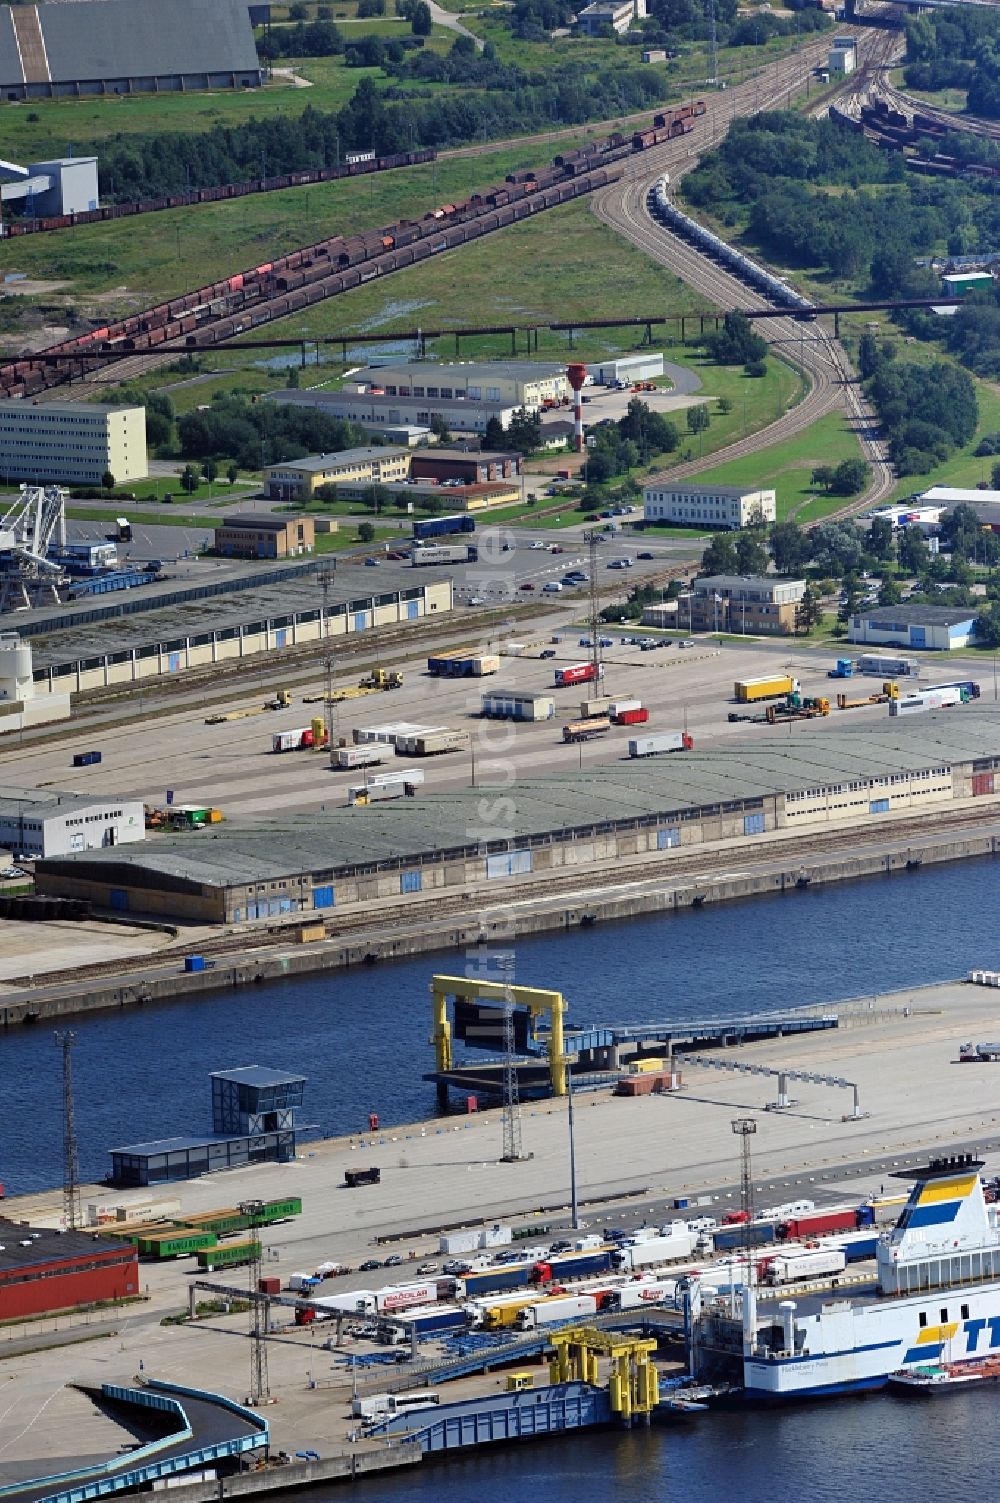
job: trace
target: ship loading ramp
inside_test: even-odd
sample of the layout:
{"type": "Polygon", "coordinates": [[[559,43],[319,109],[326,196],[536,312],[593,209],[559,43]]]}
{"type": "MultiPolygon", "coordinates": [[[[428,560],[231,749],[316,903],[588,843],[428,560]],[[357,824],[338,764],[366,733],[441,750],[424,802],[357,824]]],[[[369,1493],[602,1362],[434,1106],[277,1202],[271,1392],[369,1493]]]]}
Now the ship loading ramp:
{"type": "Polygon", "coordinates": [[[140,1442],[98,1462],[90,1459],[76,1467],[63,1465],[57,1474],[10,1479],[0,1491],[12,1503],[79,1503],[133,1490],[207,1466],[237,1471],[243,1454],[269,1446],[269,1425],[261,1415],[221,1395],[150,1378],[132,1387],[106,1382],[90,1396],[99,1407],[117,1417],[130,1441],[138,1436],[140,1442]]]}

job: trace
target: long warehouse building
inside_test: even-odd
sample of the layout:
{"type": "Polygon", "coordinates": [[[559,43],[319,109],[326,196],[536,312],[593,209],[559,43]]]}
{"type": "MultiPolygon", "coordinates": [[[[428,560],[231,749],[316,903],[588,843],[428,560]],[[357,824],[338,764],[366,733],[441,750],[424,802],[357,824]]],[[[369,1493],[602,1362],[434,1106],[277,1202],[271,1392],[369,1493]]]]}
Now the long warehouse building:
{"type": "Polygon", "coordinates": [[[748,849],[758,837],[778,831],[811,831],[832,826],[873,828],[881,817],[981,803],[985,812],[1000,801],[1000,710],[975,704],[901,723],[896,720],[752,743],[595,767],[582,782],[576,772],[522,779],[503,793],[506,829],[484,824],[484,810],[493,806],[481,787],[252,823],[229,822],[193,843],[190,837],[161,837],[134,851],[110,850],[38,862],[35,883],[40,894],[88,899],[101,908],[219,923],[242,923],[286,913],[333,909],[435,889],[460,890],[483,883],[523,876],[554,876],[563,868],[615,868],[627,857],[727,841],[734,850],[748,849]]]}

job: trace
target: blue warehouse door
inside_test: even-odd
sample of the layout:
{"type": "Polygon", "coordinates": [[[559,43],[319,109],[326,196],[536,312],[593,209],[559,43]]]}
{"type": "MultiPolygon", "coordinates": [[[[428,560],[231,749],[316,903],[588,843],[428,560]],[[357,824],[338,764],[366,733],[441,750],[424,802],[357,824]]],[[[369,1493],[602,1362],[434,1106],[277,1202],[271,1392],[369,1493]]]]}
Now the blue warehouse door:
{"type": "Polygon", "coordinates": [[[110,905],[113,910],[120,911],[127,911],[129,907],[128,896],[126,890],[114,889],[110,889],[110,905]]]}
{"type": "Polygon", "coordinates": [[[354,615],[354,629],[358,632],[364,631],[367,627],[367,614],[364,612],[356,612],[354,615]]]}
{"type": "Polygon", "coordinates": [[[312,893],[313,909],[325,909],[335,907],[335,902],[333,885],[314,888],[312,893]]]}
{"type": "Polygon", "coordinates": [[[765,832],[765,817],[763,813],[749,814],[744,816],[744,835],[750,835],[761,834],[765,832]]]}
{"type": "Polygon", "coordinates": [[[412,620],[418,619],[419,615],[419,602],[415,600],[406,602],[406,609],[407,619],[412,620]]]}

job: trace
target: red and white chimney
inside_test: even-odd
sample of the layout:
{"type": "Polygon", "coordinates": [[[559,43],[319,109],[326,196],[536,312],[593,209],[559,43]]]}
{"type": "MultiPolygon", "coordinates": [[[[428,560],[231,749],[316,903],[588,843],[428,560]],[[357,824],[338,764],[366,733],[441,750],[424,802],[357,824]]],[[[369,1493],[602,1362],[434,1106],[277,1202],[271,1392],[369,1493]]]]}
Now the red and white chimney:
{"type": "Polygon", "coordinates": [[[587,375],[586,365],[579,363],[572,363],[567,366],[566,374],[574,394],[574,430],[573,445],[575,452],[582,453],[584,448],[582,401],[582,391],[587,375]]]}

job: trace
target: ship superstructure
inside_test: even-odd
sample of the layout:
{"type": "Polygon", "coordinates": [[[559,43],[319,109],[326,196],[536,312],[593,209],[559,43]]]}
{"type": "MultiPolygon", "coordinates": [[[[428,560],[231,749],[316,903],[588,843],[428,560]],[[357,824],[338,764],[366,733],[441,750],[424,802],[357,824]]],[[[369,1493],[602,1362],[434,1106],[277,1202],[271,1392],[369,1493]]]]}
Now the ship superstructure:
{"type": "Polygon", "coordinates": [[[878,1240],[875,1284],[848,1296],[808,1295],[764,1305],[750,1277],[738,1297],[722,1309],[697,1287],[691,1292],[690,1325],[696,1361],[706,1371],[728,1354],[742,1364],[743,1384],[748,1397],[775,1399],[813,1396],[882,1386],[893,1372],[938,1360],[959,1361],[1000,1351],[1000,1237],[993,1212],[984,1199],[979,1173],[982,1163],[969,1154],[934,1160],[901,1176],[915,1181],[898,1223],[878,1240]]]}

